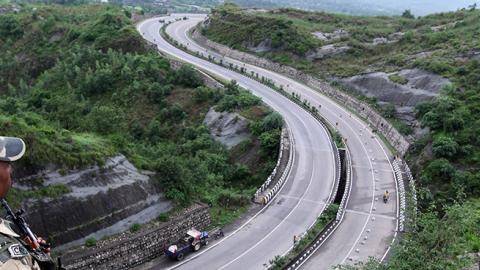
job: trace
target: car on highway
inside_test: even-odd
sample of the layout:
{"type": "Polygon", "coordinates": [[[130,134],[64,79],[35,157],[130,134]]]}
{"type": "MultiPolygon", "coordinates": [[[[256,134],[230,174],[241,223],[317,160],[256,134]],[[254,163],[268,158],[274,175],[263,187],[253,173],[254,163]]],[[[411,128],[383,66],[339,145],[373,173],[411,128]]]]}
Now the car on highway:
{"type": "Polygon", "coordinates": [[[189,229],[183,238],[175,244],[169,246],[165,251],[165,255],[171,259],[180,261],[184,259],[187,254],[193,252],[200,250],[201,246],[205,246],[208,245],[208,240],[209,236],[207,231],[201,232],[195,229],[189,229]]]}

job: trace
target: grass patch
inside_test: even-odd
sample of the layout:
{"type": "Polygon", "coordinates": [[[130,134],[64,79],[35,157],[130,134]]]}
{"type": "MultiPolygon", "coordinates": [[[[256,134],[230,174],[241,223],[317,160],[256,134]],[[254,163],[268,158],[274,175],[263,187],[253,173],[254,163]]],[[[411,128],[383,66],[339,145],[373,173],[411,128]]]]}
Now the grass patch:
{"type": "Polygon", "coordinates": [[[389,75],[388,77],[391,82],[392,80],[392,82],[404,85],[408,83],[408,79],[407,79],[404,77],[397,75],[389,75]]]}

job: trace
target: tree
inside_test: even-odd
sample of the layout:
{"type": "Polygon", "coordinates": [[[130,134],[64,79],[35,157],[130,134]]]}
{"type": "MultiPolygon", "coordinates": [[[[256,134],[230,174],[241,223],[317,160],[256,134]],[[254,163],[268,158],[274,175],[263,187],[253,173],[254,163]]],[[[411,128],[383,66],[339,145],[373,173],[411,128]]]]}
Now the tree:
{"type": "Polygon", "coordinates": [[[0,16],[0,36],[3,37],[18,38],[22,36],[23,34],[23,30],[17,18],[11,15],[4,15],[0,16]]]}
{"type": "Polygon", "coordinates": [[[281,129],[283,125],[283,121],[282,117],[279,113],[275,112],[273,112],[271,113],[263,119],[262,124],[263,130],[265,131],[269,131],[275,129],[281,129]]]}
{"type": "Polygon", "coordinates": [[[410,12],[412,11],[408,9],[406,10],[402,13],[402,17],[410,19],[415,19],[415,16],[410,12]]]}
{"type": "Polygon", "coordinates": [[[88,124],[91,129],[96,131],[102,134],[106,134],[111,133],[117,129],[118,119],[118,114],[115,109],[109,106],[97,106],[99,107],[94,107],[88,116],[88,124]]]}
{"type": "Polygon", "coordinates": [[[445,136],[437,136],[434,140],[432,146],[433,152],[436,157],[452,157],[456,155],[458,151],[459,147],[458,143],[454,141],[451,137],[445,136]]]}
{"type": "Polygon", "coordinates": [[[202,81],[199,75],[198,74],[191,65],[182,65],[175,73],[174,77],[177,84],[180,84],[189,87],[197,87],[201,85],[202,81]]]}

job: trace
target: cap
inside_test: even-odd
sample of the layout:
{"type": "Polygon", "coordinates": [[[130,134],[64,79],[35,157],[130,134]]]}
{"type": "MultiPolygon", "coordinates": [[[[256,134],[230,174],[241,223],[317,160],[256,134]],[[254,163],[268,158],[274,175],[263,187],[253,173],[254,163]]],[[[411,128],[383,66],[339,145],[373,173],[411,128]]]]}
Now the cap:
{"type": "Polygon", "coordinates": [[[4,137],[0,136],[0,161],[6,161],[8,162],[15,161],[19,159],[24,155],[25,151],[25,144],[23,140],[19,138],[11,137],[4,137]]]}

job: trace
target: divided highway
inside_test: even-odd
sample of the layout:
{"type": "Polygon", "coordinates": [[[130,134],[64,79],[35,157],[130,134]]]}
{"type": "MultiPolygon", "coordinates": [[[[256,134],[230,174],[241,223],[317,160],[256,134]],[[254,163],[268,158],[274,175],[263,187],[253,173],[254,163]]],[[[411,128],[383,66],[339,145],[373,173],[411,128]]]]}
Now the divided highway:
{"type": "MultiPolygon", "coordinates": [[[[162,25],[157,17],[140,23],[137,28],[144,38],[156,44],[159,50],[225,79],[234,79],[243,87],[249,89],[274,109],[281,113],[288,125],[295,142],[295,157],[293,167],[284,187],[279,194],[266,209],[250,220],[244,226],[218,244],[194,256],[183,263],[173,267],[181,269],[261,269],[268,265],[268,261],[278,255],[286,253],[292,246],[293,235],[303,233],[323,210],[325,203],[331,195],[335,174],[333,150],[325,130],[311,115],[289,100],[271,89],[245,76],[191,55],[172,46],[161,37],[159,32],[162,25]]],[[[302,267],[308,269],[327,269],[338,264],[366,260],[370,255],[383,260],[396,234],[398,210],[398,197],[395,179],[390,161],[391,155],[381,141],[372,134],[367,124],[341,106],[310,88],[282,75],[226,57],[221,56],[201,47],[188,37],[187,31],[205,18],[205,15],[187,15],[190,19],[176,21],[167,27],[168,34],[191,50],[222,58],[224,63],[231,63],[246,68],[248,74],[252,71],[271,79],[277,84],[287,86],[285,90],[298,93],[313,105],[321,105],[320,114],[335,126],[347,141],[352,159],[352,189],[344,220],[328,240],[302,267]],[[391,191],[391,201],[385,205],[381,199],[384,190],[391,191]]],[[[173,15],[160,19],[168,21],[185,15],[173,15]]]]}

